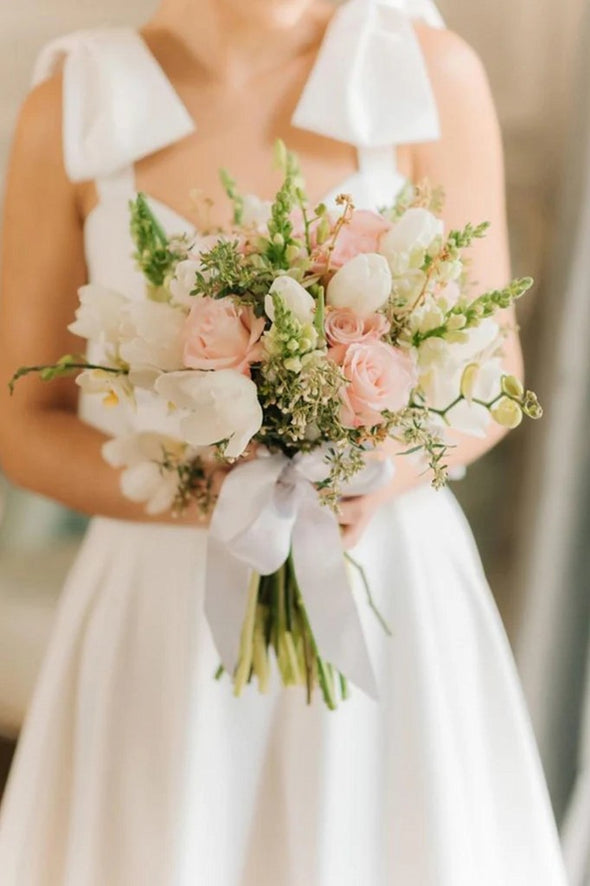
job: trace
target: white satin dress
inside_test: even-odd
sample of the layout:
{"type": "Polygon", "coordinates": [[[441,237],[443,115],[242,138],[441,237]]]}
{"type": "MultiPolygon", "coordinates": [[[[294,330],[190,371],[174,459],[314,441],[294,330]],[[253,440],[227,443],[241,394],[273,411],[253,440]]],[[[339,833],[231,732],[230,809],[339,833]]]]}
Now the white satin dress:
{"type": "MultiPolygon", "coordinates": [[[[4,801],[0,831],[0,881],[3,886],[565,886],[558,840],[537,752],[510,650],[467,523],[451,492],[422,487],[382,507],[355,552],[395,636],[387,638],[357,595],[381,696],[377,703],[358,691],[333,714],[320,701],[307,708],[302,692],[276,688],[265,698],[252,688],[236,701],[227,681],[213,681],[218,659],[202,609],[206,530],[94,518],[63,592],[53,634],[17,750],[4,801]]],[[[124,29],[75,34],[52,44],[38,60],[37,81],[64,66],[65,163],[72,180],[96,179],[100,201],[84,226],[89,279],[141,297],[143,284],[131,261],[127,201],[134,192],[133,161],[187,136],[196,126],[138,33],[124,29]]],[[[431,3],[349,1],[335,16],[292,121],[298,126],[356,144],[360,170],[333,192],[350,191],[359,207],[374,207],[390,200],[403,182],[395,168],[395,144],[437,137],[437,116],[422,57],[409,20],[413,10],[439,26],[441,22],[431,3]]],[[[146,408],[133,417],[85,398],[81,417],[111,433],[130,426],[152,428],[156,419],[146,408]]],[[[186,230],[188,223],[164,204],[151,202],[168,231],[186,230]]]]}

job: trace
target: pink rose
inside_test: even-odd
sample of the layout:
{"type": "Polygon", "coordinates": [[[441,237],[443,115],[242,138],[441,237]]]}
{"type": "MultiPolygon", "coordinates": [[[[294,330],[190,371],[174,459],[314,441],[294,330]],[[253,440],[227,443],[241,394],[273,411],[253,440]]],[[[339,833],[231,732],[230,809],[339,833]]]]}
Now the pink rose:
{"type": "Polygon", "coordinates": [[[360,253],[378,253],[380,238],[383,234],[391,229],[392,225],[379,214],[368,210],[355,210],[349,223],[343,226],[337,237],[336,244],[331,256],[330,265],[331,269],[337,269],[360,253]]]}
{"type": "Polygon", "coordinates": [[[325,321],[325,330],[328,343],[332,346],[331,353],[333,359],[339,362],[344,358],[344,354],[349,344],[358,343],[370,340],[378,340],[389,330],[389,323],[383,315],[378,313],[372,313],[365,317],[361,317],[349,308],[336,308],[327,310],[325,321]]]}
{"type": "Polygon", "coordinates": [[[250,307],[237,305],[231,297],[216,299],[208,297],[196,298],[184,325],[183,331],[184,351],[184,362],[187,367],[202,370],[234,369],[246,375],[250,375],[250,364],[261,359],[262,347],[259,341],[265,326],[265,319],[255,317],[250,307]]]}
{"type": "MultiPolygon", "coordinates": [[[[415,383],[415,371],[410,357],[400,350],[380,341],[369,340],[364,342],[349,345],[341,360],[337,360],[348,382],[342,392],[343,405],[341,419],[345,427],[373,427],[383,423],[383,411],[388,410],[394,412],[406,406],[412,389],[415,383]]],[[[334,356],[330,350],[330,357],[334,356]]]]}

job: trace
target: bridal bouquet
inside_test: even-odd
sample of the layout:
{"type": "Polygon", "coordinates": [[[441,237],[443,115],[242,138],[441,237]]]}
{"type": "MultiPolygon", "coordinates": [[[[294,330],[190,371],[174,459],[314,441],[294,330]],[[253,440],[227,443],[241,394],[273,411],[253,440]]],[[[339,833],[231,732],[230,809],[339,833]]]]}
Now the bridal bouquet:
{"type": "Polygon", "coordinates": [[[136,262],[146,281],[144,297],[139,299],[95,285],[83,286],[72,332],[92,342],[86,357],[67,355],[53,365],[21,368],[12,379],[37,370],[45,380],[74,372],[83,391],[103,397],[104,408],[139,409],[150,404],[154,427],[108,441],[103,457],[120,470],[123,493],[145,503],[150,514],[196,506],[212,516],[208,540],[206,608],[221,659],[238,693],[255,677],[262,692],[269,685],[273,652],[283,684],[305,686],[309,700],[317,686],[330,709],[348,693],[347,677],[371,694],[375,683],[346,571],[355,565],[341,550],[337,513],[340,496],[367,493],[390,481],[394,460],[383,455],[382,444],[392,438],[400,453],[414,457],[439,488],[447,479],[448,430],[484,435],[491,420],[513,429],[527,415],[535,419],[542,413],[535,395],[501,369],[504,330],[496,315],[529,290],[531,279],[516,280],[502,290],[472,294],[463,251],[486,233],[486,224],[445,233],[440,218],[440,195],[426,186],[408,187],[394,203],[376,212],[355,209],[350,195],[339,195],[334,209],[309,204],[295,157],[279,142],[276,152],[284,180],[272,204],[240,194],[228,173],[221,175],[234,212],[228,229],[168,237],[141,194],[130,206],[136,262]],[[211,465],[233,464],[217,498],[213,493],[211,465]]]}

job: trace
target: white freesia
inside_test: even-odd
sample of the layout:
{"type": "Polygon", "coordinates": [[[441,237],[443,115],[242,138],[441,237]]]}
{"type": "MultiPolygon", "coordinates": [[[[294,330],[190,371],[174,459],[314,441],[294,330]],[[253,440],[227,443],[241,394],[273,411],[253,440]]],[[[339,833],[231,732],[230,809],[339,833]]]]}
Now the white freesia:
{"type": "Polygon", "coordinates": [[[388,263],[384,257],[376,253],[364,253],[356,256],[343,265],[336,273],[328,285],[326,293],[327,304],[337,308],[349,308],[362,318],[376,311],[386,303],[391,293],[392,277],[388,263]]]}
{"type": "Polygon", "coordinates": [[[253,226],[260,230],[267,224],[271,216],[272,203],[261,199],[255,195],[246,195],[243,197],[242,218],[242,224],[248,227],[253,226]]]}
{"type": "Polygon", "coordinates": [[[186,412],[180,423],[183,435],[188,443],[194,446],[207,446],[228,440],[223,453],[228,457],[234,458],[239,456],[262,425],[263,415],[258,399],[256,385],[244,375],[234,370],[228,369],[211,372],[201,371],[186,371],[167,373],[160,376],[155,385],[155,391],[175,406],[186,412]]]}
{"type": "Polygon", "coordinates": [[[315,311],[315,302],[312,296],[302,285],[289,275],[282,275],[275,279],[265,299],[265,311],[270,320],[274,322],[275,314],[273,294],[279,295],[285,306],[303,326],[312,322],[315,311]]]}
{"type": "Polygon", "coordinates": [[[69,331],[82,338],[111,344],[118,343],[122,314],[129,302],[127,298],[119,293],[99,285],[90,284],[80,288],[78,292],[80,304],[75,313],[75,319],[68,327],[69,331]]]}
{"type": "Polygon", "coordinates": [[[125,312],[125,320],[122,331],[124,339],[119,350],[121,356],[133,370],[148,369],[157,369],[163,371],[179,370],[183,365],[182,329],[186,316],[182,310],[167,303],[146,300],[131,303],[125,312]]]}
{"type": "Polygon", "coordinates": [[[411,208],[405,212],[389,231],[383,234],[380,240],[379,251],[386,257],[390,264],[395,265],[397,258],[400,254],[411,254],[418,251],[426,251],[437,237],[442,236],[444,229],[443,221],[424,208],[411,208]]]}
{"type": "Polygon", "coordinates": [[[85,394],[102,394],[104,406],[116,406],[122,401],[128,400],[133,403],[135,399],[133,385],[126,374],[119,374],[100,369],[86,369],[79,374],[76,379],[77,384],[85,394]]]}
{"type": "MultiPolygon", "coordinates": [[[[501,335],[500,327],[493,319],[489,318],[482,321],[478,326],[459,331],[462,340],[448,340],[436,336],[426,339],[417,350],[417,364],[423,369],[434,369],[443,379],[454,368],[462,368],[471,362],[479,362],[482,354],[491,354],[499,346],[501,335]]],[[[429,301],[422,307],[416,310],[411,326],[411,331],[427,332],[439,326],[441,318],[433,301],[429,301]]]]}
{"type": "Polygon", "coordinates": [[[162,434],[147,432],[139,432],[112,439],[102,446],[102,455],[106,462],[114,468],[123,469],[120,480],[121,489],[126,498],[134,502],[145,503],[147,513],[153,515],[168,511],[172,508],[178,489],[178,477],[175,471],[163,469],[161,465],[165,453],[187,457],[187,447],[180,441],[162,434]]]}
{"type": "Polygon", "coordinates": [[[474,436],[485,436],[491,420],[488,409],[476,401],[489,402],[500,392],[501,378],[504,372],[502,359],[498,354],[501,333],[498,325],[493,319],[486,319],[478,326],[463,332],[463,342],[449,342],[437,337],[429,338],[421,345],[416,354],[419,371],[419,386],[426,399],[427,405],[434,409],[445,410],[463,392],[468,393],[469,398],[456,404],[446,413],[446,425],[474,436]],[[469,385],[466,391],[464,372],[469,367],[469,385]]]}

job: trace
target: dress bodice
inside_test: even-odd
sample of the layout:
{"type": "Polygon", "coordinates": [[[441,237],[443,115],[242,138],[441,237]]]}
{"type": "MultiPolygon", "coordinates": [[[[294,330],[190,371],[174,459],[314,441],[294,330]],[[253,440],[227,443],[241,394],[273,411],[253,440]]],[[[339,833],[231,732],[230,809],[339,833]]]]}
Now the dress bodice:
{"type": "MultiPolygon", "coordinates": [[[[139,299],[145,284],[132,259],[133,247],[129,231],[129,200],[136,195],[134,165],[140,159],[173,144],[199,129],[139,32],[127,27],[74,33],[54,41],[41,52],[34,73],[35,84],[63,68],[63,133],[65,170],[72,181],[95,180],[99,201],[84,223],[84,241],[89,281],[139,299]]],[[[412,25],[412,18],[422,18],[435,27],[443,24],[431,0],[348,0],[333,15],[309,78],[297,104],[291,123],[296,127],[352,144],[358,151],[357,171],[323,198],[329,205],[342,190],[352,195],[357,208],[374,208],[392,200],[404,182],[395,165],[395,145],[435,139],[439,136],[438,115],[421,50],[412,25]]],[[[138,427],[161,428],[162,418],[154,416],[148,400],[132,413],[120,407],[106,411],[96,397],[81,396],[81,417],[111,434],[138,427]]],[[[148,196],[161,224],[168,233],[194,233],[192,225],[169,206],[148,196]]],[[[93,360],[98,352],[91,342],[89,354],[93,360]]]]}

